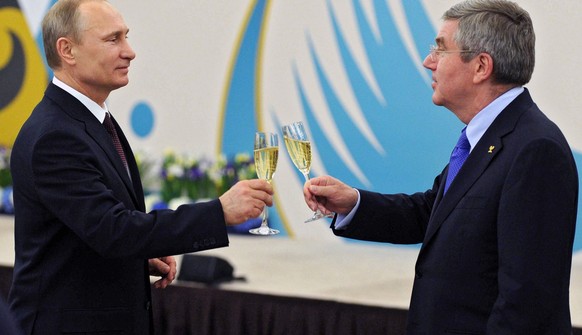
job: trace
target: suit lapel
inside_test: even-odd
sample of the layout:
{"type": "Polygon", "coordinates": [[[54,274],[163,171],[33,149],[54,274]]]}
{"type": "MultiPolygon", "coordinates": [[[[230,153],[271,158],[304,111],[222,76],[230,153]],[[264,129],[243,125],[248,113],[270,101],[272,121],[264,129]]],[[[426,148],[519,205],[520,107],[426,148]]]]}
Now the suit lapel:
{"type": "MultiPolygon", "coordinates": [[[[510,133],[514,128],[522,113],[526,110],[529,105],[534,104],[527,89],[503,110],[491,125],[473,149],[445,195],[443,195],[444,184],[444,179],[439,188],[439,190],[427,229],[423,244],[423,248],[435,235],[439,228],[459,203],[472,186],[480,177],[494,159],[503,150],[503,137],[510,133]]],[[[447,175],[448,167],[443,173],[443,178],[447,175]]]]}
{"type": "MultiPolygon", "coordinates": [[[[134,203],[138,204],[131,177],[130,177],[114,146],[110,136],[102,125],[95,118],[95,122],[89,122],[85,123],[87,133],[94,139],[103,150],[110,162],[114,165],[115,169],[133,198],[134,203]]],[[[119,127],[116,125],[119,134],[119,127]]]]}
{"type": "MultiPolygon", "coordinates": [[[[473,150],[469,156],[445,195],[443,195],[444,182],[439,189],[439,196],[433,211],[429,225],[428,225],[424,243],[427,243],[434,235],[440,226],[446,219],[467,192],[483,173],[498,153],[502,151],[503,145],[502,140],[500,136],[484,136],[473,150]]],[[[446,177],[447,169],[443,173],[446,177]]]]}
{"type": "MultiPolygon", "coordinates": [[[[87,134],[100,146],[111,163],[119,175],[128,190],[136,207],[141,209],[142,200],[137,197],[135,188],[113,144],[110,136],[107,132],[105,128],[81,102],[63,90],[51,83],[48,87],[46,93],[50,98],[61,106],[63,110],[76,120],[84,123],[87,134]]],[[[122,143],[124,150],[128,149],[127,156],[131,156],[132,167],[130,169],[132,176],[137,175],[136,182],[140,182],[139,176],[134,159],[125,136],[121,135],[123,139],[122,143]]],[[[118,133],[123,134],[114,120],[118,133]]],[[[139,186],[140,194],[143,198],[143,192],[139,186]]]]}

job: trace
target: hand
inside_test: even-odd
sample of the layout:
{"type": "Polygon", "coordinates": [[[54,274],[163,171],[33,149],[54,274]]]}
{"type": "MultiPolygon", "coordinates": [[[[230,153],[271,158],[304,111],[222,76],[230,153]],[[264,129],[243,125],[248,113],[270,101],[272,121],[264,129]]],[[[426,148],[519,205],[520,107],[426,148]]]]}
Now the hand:
{"type": "Polygon", "coordinates": [[[162,278],[154,282],[154,288],[165,288],[172,283],[175,278],[177,270],[176,269],[176,262],[174,256],[166,256],[168,257],[163,257],[151,259],[148,260],[149,266],[149,271],[150,275],[155,276],[161,276],[162,278]]]}
{"type": "Polygon", "coordinates": [[[273,187],[266,180],[254,179],[240,181],[236,184],[219,198],[223,209],[225,220],[227,225],[235,225],[247,221],[248,219],[258,217],[265,206],[272,206],[273,202],[273,187]]]}
{"type": "Polygon", "coordinates": [[[325,214],[328,214],[333,212],[341,214],[347,214],[353,209],[357,202],[358,198],[358,192],[353,188],[330,176],[314,177],[305,183],[303,191],[305,200],[308,206],[314,211],[318,209],[325,214]]]}

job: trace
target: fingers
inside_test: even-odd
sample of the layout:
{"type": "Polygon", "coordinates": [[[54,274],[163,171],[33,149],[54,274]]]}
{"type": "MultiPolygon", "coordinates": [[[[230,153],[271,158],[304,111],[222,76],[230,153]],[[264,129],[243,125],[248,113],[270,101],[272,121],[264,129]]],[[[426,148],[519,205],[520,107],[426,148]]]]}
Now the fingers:
{"type": "Polygon", "coordinates": [[[307,185],[307,182],[303,189],[304,199],[307,205],[311,210],[315,211],[318,205],[318,203],[316,199],[314,194],[312,193],[310,189],[310,185],[307,185]]]}
{"type": "Polygon", "coordinates": [[[357,202],[359,195],[355,189],[332,177],[328,176],[323,176],[321,177],[316,177],[305,183],[304,188],[304,196],[306,204],[314,211],[318,209],[323,213],[328,214],[332,212],[339,213],[346,213],[352,210],[357,202]]]}
{"type": "Polygon", "coordinates": [[[169,285],[170,285],[172,281],[167,279],[168,278],[162,278],[154,282],[154,284],[153,284],[156,289],[164,289],[169,285]]]}
{"type": "Polygon", "coordinates": [[[262,191],[270,195],[274,195],[274,190],[272,185],[268,182],[266,180],[258,179],[252,179],[250,180],[246,180],[240,181],[234,186],[232,187],[248,187],[253,190],[262,191]]]}
{"type": "Polygon", "coordinates": [[[341,189],[345,186],[348,186],[338,180],[332,177],[328,176],[323,176],[319,177],[313,178],[309,181],[308,189],[311,194],[322,197],[327,197],[331,195],[339,189],[341,189]]]}
{"type": "Polygon", "coordinates": [[[330,176],[325,175],[323,176],[315,177],[310,179],[308,182],[310,185],[317,186],[331,186],[344,184],[342,182],[335,178],[330,176]]]}
{"type": "Polygon", "coordinates": [[[168,265],[158,258],[153,258],[155,259],[149,259],[148,261],[149,267],[149,271],[150,275],[156,276],[160,276],[165,274],[170,271],[170,266],[168,265]]]}
{"type": "Polygon", "coordinates": [[[161,260],[167,264],[170,268],[170,270],[166,273],[165,277],[170,280],[171,283],[175,278],[177,271],[177,264],[175,258],[172,256],[168,256],[166,257],[162,257],[161,260]]]}
{"type": "Polygon", "coordinates": [[[306,203],[311,210],[315,211],[318,209],[325,212],[325,211],[330,212],[324,205],[327,201],[326,197],[333,191],[330,186],[331,186],[333,181],[332,177],[326,176],[316,177],[309,180],[304,184],[304,190],[303,188],[304,198],[306,203]]]}
{"type": "Polygon", "coordinates": [[[148,260],[150,275],[163,277],[155,282],[154,283],[154,288],[165,288],[172,283],[175,278],[177,270],[177,267],[175,259],[173,256],[167,256],[148,260]]]}
{"type": "Polygon", "coordinates": [[[237,183],[232,188],[222,195],[219,199],[223,208],[226,224],[229,225],[239,224],[251,218],[258,217],[261,213],[264,207],[273,205],[273,197],[274,191],[272,185],[264,180],[254,179],[252,180],[244,180],[237,183]]]}

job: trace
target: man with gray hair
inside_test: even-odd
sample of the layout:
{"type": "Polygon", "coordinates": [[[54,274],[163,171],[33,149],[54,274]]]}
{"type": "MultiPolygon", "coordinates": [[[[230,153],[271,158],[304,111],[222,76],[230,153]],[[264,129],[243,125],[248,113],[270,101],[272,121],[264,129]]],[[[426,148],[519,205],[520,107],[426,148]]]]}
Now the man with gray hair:
{"type": "Polygon", "coordinates": [[[569,283],[578,199],[578,181],[577,170],[569,145],[558,127],[542,113],[523,86],[530,81],[535,61],[535,35],[529,14],[515,3],[502,0],[468,0],[453,6],[443,16],[444,21],[423,65],[432,72],[433,102],[450,110],[466,125],[452,154],[450,162],[427,191],[411,194],[385,194],[355,189],[330,176],[315,177],[304,185],[305,200],[311,209],[338,213],[331,225],[336,235],[357,239],[403,244],[422,243],[415,268],[416,272],[407,323],[407,334],[481,334],[566,335],[572,332],[569,307],[569,283]]]}

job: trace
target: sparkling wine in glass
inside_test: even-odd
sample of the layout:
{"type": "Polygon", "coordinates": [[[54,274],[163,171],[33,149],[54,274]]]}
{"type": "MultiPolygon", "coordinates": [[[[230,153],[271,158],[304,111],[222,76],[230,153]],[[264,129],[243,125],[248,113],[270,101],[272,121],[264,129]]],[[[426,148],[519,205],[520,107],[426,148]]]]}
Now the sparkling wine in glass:
{"type": "MultiPolygon", "coordinates": [[[[255,165],[257,176],[261,179],[266,179],[270,184],[276,169],[278,157],[278,137],[276,133],[260,132],[255,133],[254,154],[255,165]]],[[[278,230],[270,228],[267,221],[268,216],[267,207],[264,207],[262,214],[262,221],[260,227],[249,230],[250,233],[258,235],[274,235],[279,233],[278,230]]]]}
{"type": "MultiPolygon", "coordinates": [[[[311,145],[302,122],[299,121],[282,127],[283,134],[286,147],[291,159],[296,167],[303,175],[306,182],[310,179],[309,174],[312,160],[311,145]]],[[[318,209],[312,216],[304,222],[311,222],[326,217],[331,217],[324,214],[318,209]]]]}

